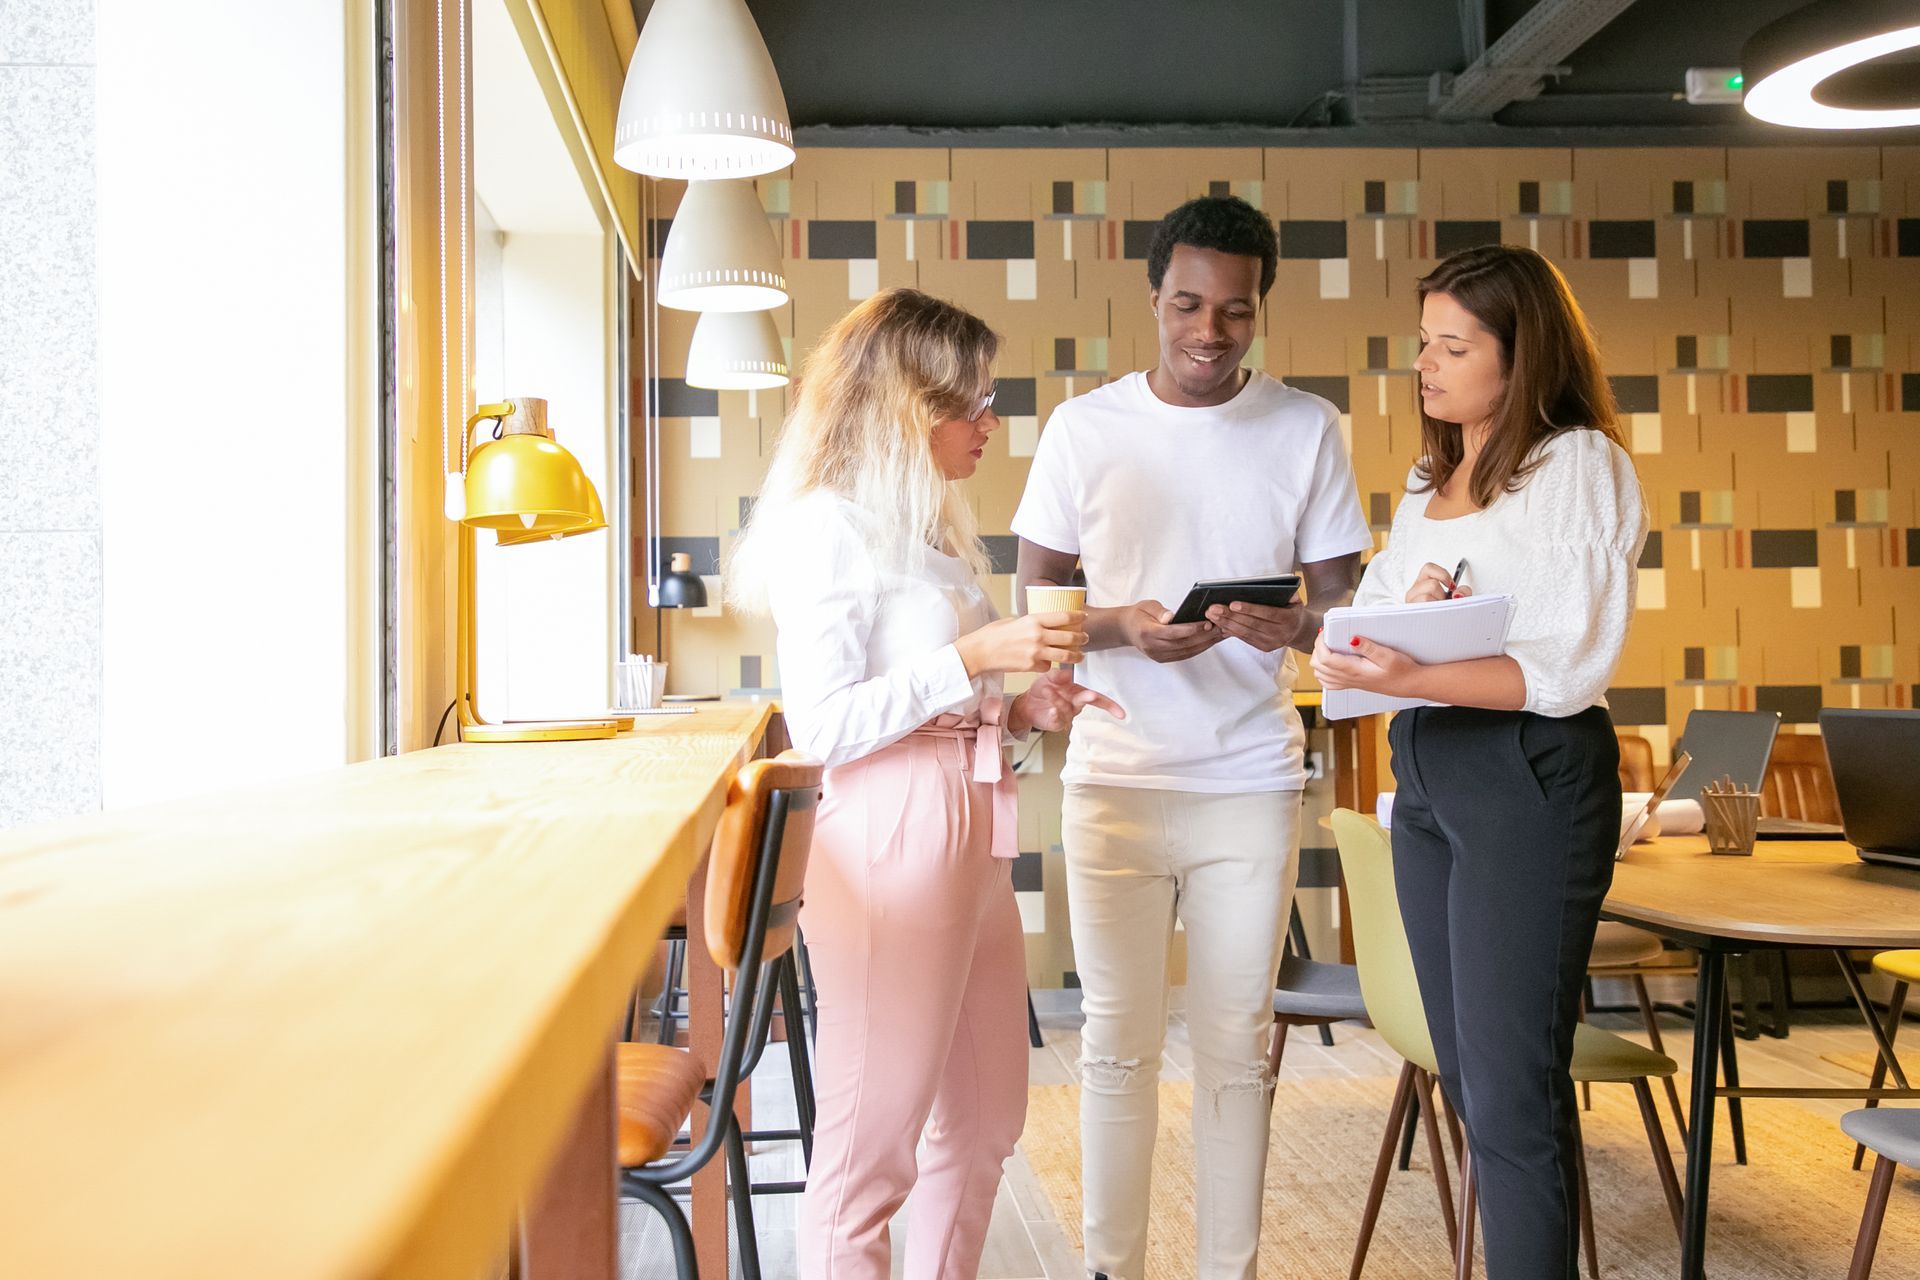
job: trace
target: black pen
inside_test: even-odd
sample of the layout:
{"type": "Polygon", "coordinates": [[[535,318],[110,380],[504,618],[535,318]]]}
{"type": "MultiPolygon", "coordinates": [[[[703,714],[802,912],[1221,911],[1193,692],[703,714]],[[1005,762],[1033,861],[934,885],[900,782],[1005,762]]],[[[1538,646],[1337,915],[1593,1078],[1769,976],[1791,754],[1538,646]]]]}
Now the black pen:
{"type": "Polygon", "coordinates": [[[1464,573],[1467,566],[1467,560],[1463,557],[1459,562],[1452,576],[1452,585],[1448,595],[1449,599],[1458,598],[1458,589],[1460,576],[1464,573]]]}

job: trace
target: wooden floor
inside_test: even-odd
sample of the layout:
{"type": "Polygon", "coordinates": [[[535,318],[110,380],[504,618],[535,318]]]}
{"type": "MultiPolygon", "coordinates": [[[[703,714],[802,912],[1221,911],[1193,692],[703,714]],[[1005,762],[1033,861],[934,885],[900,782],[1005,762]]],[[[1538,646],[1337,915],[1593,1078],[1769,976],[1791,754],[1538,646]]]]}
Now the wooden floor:
{"type": "MultiPolygon", "coordinates": [[[[1084,1280],[1083,1267],[1021,1153],[1007,1165],[979,1275],[982,1280],[1084,1280]]],[[[1796,1010],[1790,1037],[1738,1042],[1742,1084],[1862,1085],[1860,1074],[1829,1059],[1873,1053],[1871,1038],[1857,1017],[1846,1010],[1796,1010]]],[[[1356,1076],[1393,1078],[1401,1063],[1368,1027],[1343,1023],[1334,1029],[1336,1044],[1324,1048],[1312,1032],[1295,1032],[1289,1039],[1281,1077],[1293,1081],[1356,1076]]],[[[1074,1083],[1080,1044],[1076,992],[1036,992],[1046,1048],[1030,1051],[1031,1082],[1036,1085],[1074,1083]]],[[[630,1203],[621,1210],[622,1275],[630,1280],[665,1280],[673,1275],[670,1248],[655,1212],[630,1203]]],[[[756,1197],[754,1208],[765,1280],[788,1280],[795,1275],[795,1197],[756,1197]]],[[[753,1083],[757,1123],[775,1127],[792,1122],[792,1101],[783,1052],[776,1046],[766,1054],[753,1083]]],[[[1163,1070],[1167,1079],[1192,1080],[1192,1062],[1180,997],[1176,991],[1163,1070]]],[[[772,1180],[801,1177],[798,1144],[772,1144],[750,1157],[755,1177],[772,1180]]],[[[1685,1064],[1691,1052],[1691,1023],[1679,1017],[1661,1017],[1667,1052],[1685,1064]]],[[[1798,1106],[1834,1120],[1857,1102],[1765,1101],[1747,1106],[1798,1106]]],[[[1639,1016],[1599,1015],[1595,1024],[1638,1036],[1639,1016]]],[[[900,1257],[912,1200],[894,1222],[895,1280],[901,1277],[900,1257]]],[[[1655,990],[1656,998],[1682,1000],[1683,988],[1675,983],[1669,991],[1655,990]]],[[[1371,1153],[1376,1136],[1370,1131],[1358,1148],[1371,1153]]],[[[1920,1037],[1920,1028],[1909,1024],[1902,1037],[1920,1037]]],[[[1356,1165],[1354,1177],[1364,1179],[1366,1170],[1356,1165]]]]}

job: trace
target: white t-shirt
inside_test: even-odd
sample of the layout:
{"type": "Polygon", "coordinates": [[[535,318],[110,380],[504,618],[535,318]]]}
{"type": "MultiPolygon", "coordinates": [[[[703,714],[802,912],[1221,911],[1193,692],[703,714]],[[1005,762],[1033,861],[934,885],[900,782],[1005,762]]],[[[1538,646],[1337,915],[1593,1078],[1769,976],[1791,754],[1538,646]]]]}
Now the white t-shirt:
{"type": "MultiPolygon", "coordinates": [[[[1549,436],[1538,448],[1539,464],[1517,492],[1499,494],[1488,508],[1439,521],[1425,516],[1433,494],[1407,492],[1398,507],[1387,547],[1371,560],[1356,594],[1356,605],[1401,604],[1417,572],[1429,562],[1451,571],[1465,558],[1464,584],[1476,594],[1511,594],[1517,604],[1505,651],[1521,668],[1528,690],[1523,710],[1563,718],[1605,703],[1604,694],[1620,658],[1634,609],[1638,560],[1649,528],[1642,491],[1629,456],[1598,430],[1567,429],[1549,436]]],[[[1417,468],[1409,472],[1408,489],[1420,483],[1417,468]]]]}
{"type": "MultiPolygon", "coordinates": [[[[1091,607],[1118,607],[1153,598],[1172,610],[1196,579],[1290,573],[1299,565],[1364,551],[1372,546],[1333,404],[1255,370],[1232,401],[1204,409],[1167,405],[1137,372],[1060,405],[1045,427],[1012,528],[1022,539],[1081,558],[1091,607]]],[[[1186,662],[1158,664],[1131,647],[1089,652],[1079,678],[1123,705],[1127,720],[1089,714],[1075,720],[1062,777],[1065,782],[1221,793],[1303,788],[1303,729],[1290,697],[1296,671],[1291,651],[1269,654],[1231,637],[1186,662]]]]}
{"type": "Polygon", "coordinates": [[[943,713],[966,715],[979,709],[985,696],[1002,694],[1002,677],[995,672],[970,681],[954,641],[994,619],[993,607],[964,561],[928,547],[903,571],[882,570],[862,539],[860,508],[836,495],[818,491],[799,500],[765,529],[770,607],[776,627],[782,707],[794,746],[836,767],[887,747],[943,713]]]}

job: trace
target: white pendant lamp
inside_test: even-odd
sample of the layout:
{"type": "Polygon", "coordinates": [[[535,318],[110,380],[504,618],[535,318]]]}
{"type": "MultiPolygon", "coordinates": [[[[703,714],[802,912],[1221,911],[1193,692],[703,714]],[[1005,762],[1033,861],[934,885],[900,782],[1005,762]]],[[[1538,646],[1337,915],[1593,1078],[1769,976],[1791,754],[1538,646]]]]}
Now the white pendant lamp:
{"type": "Polygon", "coordinates": [[[717,312],[702,314],[695,328],[687,356],[686,381],[695,387],[725,390],[767,390],[788,384],[789,370],[784,348],[770,311],[725,313],[717,312]]]}
{"type": "Polygon", "coordinates": [[[785,169],[794,159],[793,134],[783,93],[764,42],[743,0],[655,0],[628,66],[617,118],[614,158],[623,167],[653,177],[691,180],[748,177],[785,169]]]}
{"type": "Polygon", "coordinates": [[[1920,125],[1920,69],[1913,60],[1913,51],[1920,48],[1920,5],[1910,0],[1818,0],[1756,31],[1743,48],[1744,106],[1749,114],[1771,123],[1808,128],[1861,129],[1920,125]]]}
{"type": "Polygon", "coordinates": [[[676,214],[660,261],[659,304],[678,310],[728,312],[767,310],[789,301],[780,248],[750,180],[739,180],[690,182],[676,214]]]}

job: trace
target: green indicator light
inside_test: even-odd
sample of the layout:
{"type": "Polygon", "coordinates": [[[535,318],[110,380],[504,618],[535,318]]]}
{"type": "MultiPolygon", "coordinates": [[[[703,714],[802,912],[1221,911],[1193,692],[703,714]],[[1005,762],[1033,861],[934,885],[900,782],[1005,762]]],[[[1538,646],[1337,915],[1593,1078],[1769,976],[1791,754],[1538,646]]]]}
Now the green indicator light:
{"type": "Polygon", "coordinates": [[[1744,84],[1744,76],[1741,74],[1736,74],[1729,77],[1726,82],[1726,87],[1731,90],[1739,90],[1743,88],[1744,84]]]}

